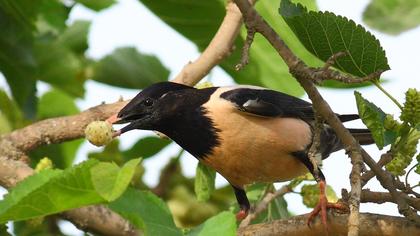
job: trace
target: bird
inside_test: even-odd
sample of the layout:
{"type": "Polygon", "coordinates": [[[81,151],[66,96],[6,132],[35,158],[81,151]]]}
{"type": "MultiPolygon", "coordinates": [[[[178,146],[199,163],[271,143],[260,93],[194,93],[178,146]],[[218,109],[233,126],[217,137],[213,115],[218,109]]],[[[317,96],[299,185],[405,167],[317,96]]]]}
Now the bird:
{"type": "MultiPolygon", "coordinates": [[[[308,216],[308,223],[320,213],[322,222],[325,226],[327,221],[326,208],[336,208],[343,209],[342,205],[328,202],[325,194],[326,182],[324,174],[319,167],[311,162],[308,153],[313,141],[315,126],[315,112],[311,103],[290,95],[258,86],[240,85],[221,87],[209,87],[199,89],[178,83],[165,81],[153,84],[139,92],[133,99],[116,114],[107,120],[112,123],[128,124],[116,132],[116,137],[131,130],[152,130],[165,134],[202,163],[213,169],[224,177],[232,187],[239,206],[239,211],[236,215],[239,221],[247,216],[251,207],[244,188],[252,183],[269,183],[286,181],[310,172],[318,183],[320,190],[319,203],[308,216]]],[[[320,159],[325,159],[332,153],[345,147],[330,126],[326,124],[322,124],[319,147],[315,156],[320,159]]],[[[362,145],[374,143],[369,129],[348,129],[358,142],[362,145]]],[[[343,122],[359,119],[359,114],[347,114],[337,116],[343,122]]]]}

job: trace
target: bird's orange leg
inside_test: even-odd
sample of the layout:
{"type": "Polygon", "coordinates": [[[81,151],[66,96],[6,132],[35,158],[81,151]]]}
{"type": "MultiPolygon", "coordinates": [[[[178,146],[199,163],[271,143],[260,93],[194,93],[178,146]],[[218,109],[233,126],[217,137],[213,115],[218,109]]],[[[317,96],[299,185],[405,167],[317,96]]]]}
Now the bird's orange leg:
{"type": "Polygon", "coordinates": [[[324,227],[326,231],[328,231],[327,222],[327,209],[330,208],[337,209],[343,211],[348,211],[348,209],[345,205],[338,203],[332,203],[328,202],[327,198],[325,193],[326,183],[323,179],[319,183],[320,193],[319,197],[319,201],[311,213],[309,213],[309,216],[307,222],[307,224],[310,228],[310,225],[313,219],[320,213],[321,217],[321,222],[324,227]]]}

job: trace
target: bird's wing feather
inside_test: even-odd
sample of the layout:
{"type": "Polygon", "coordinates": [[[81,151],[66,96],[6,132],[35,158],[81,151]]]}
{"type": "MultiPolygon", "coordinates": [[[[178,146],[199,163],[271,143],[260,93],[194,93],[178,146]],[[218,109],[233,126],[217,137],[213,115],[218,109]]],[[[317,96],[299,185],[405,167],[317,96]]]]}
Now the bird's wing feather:
{"type": "Polygon", "coordinates": [[[220,94],[220,97],[234,103],[239,110],[255,115],[270,117],[293,117],[305,120],[314,120],[314,112],[312,108],[312,104],[298,98],[276,91],[265,89],[243,88],[236,88],[220,94]]]}

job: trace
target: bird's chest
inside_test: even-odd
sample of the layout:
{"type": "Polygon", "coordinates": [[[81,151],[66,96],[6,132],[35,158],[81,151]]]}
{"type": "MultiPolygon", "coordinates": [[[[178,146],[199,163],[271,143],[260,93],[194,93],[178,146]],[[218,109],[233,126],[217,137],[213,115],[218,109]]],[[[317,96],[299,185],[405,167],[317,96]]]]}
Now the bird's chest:
{"type": "Polygon", "coordinates": [[[211,153],[200,160],[206,164],[213,168],[228,180],[230,183],[239,187],[256,182],[270,182],[285,181],[300,175],[307,171],[304,165],[295,157],[290,153],[294,152],[304,150],[311,140],[309,126],[303,121],[291,118],[271,118],[248,115],[236,110],[232,107],[226,106],[219,106],[217,109],[213,108],[209,114],[218,131],[219,144],[213,148],[211,153]]]}

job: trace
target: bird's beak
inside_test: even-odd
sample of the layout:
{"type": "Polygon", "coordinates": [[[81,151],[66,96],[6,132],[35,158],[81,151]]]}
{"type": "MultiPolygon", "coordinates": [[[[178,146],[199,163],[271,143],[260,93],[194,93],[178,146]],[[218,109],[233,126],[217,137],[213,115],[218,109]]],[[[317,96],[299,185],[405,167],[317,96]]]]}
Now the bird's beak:
{"type": "Polygon", "coordinates": [[[119,118],[117,113],[113,115],[106,119],[106,121],[110,123],[111,124],[118,124],[119,121],[121,121],[121,118],[119,118]]]}
{"type": "Polygon", "coordinates": [[[111,125],[116,124],[128,124],[119,130],[114,131],[113,137],[119,136],[124,133],[133,129],[134,129],[141,124],[142,120],[138,117],[133,117],[132,115],[124,116],[121,117],[119,114],[115,114],[106,119],[107,123],[108,121],[111,125]]]}

